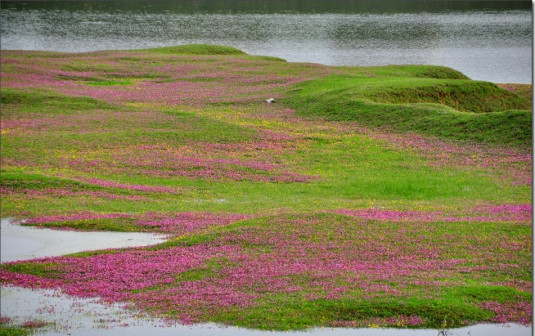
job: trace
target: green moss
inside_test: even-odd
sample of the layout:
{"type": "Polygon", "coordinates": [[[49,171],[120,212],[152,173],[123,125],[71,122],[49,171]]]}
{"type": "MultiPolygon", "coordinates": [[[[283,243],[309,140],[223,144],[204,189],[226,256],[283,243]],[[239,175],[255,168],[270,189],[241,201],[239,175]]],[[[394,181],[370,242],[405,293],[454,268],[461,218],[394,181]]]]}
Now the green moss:
{"type": "Polygon", "coordinates": [[[59,265],[56,263],[38,263],[26,262],[28,263],[5,264],[1,264],[0,268],[11,272],[18,273],[28,274],[47,278],[54,277],[54,274],[58,274],[56,273],[59,272],[59,265]]]}
{"type": "Polygon", "coordinates": [[[392,103],[396,104],[413,103],[431,103],[444,105],[463,112],[472,112],[476,113],[495,112],[513,109],[531,109],[530,102],[524,98],[517,95],[506,90],[501,89],[492,83],[463,80],[448,81],[444,80],[420,80],[416,82],[407,80],[400,80],[400,82],[387,85],[380,83],[367,84],[358,91],[362,97],[368,98],[377,103],[392,103]]]}
{"type": "Polygon", "coordinates": [[[203,279],[203,278],[216,275],[216,273],[212,270],[204,268],[199,268],[201,269],[197,269],[189,270],[185,272],[179,274],[176,279],[178,281],[194,281],[203,279]]]}
{"type": "Polygon", "coordinates": [[[70,228],[78,230],[91,231],[105,231],[128,232],[139,232],[146,231],[141,227],[136,225],[134,219],[124,218],[118,219],[97,219],[85,220],[67,221],[49,222],[42,224],[37,224],[34,226],[38,226],[52,228],[70,228]]]}
{"type": "Polygon", "coordinates": [[[287,296],[283,297],[274,297],[267,305],[259,305],[252,309],[246,311],[235,309],[216,315],[213,319],[219,322],[265,330],[301,330],[313,327],[322,326],[327,327],[334,321],[342,322],[347,321],[362,327],[367,327],[376,319],[394,318],[398,316],[421,316],[424,320],[424,324],[418,327],[433,328],[452,328],[466,325],[473,321],[477,321],[491,318],[492,314],[472,304],[462,302],[462,299],[436,299],[428,300],[417,298],[382,300],[343,299],[339,300],[307,300],[299,297],[293,298],[287,296]]]}
{"type": "Polygon", "coordinates": [[[331,120],[346,121],[354,121],[366,126],[387,128],[400,132],[413,132],[452,139],[527,147],[531,145],[531,102],[523,97],[498,87],[491,83],[462,80],[453,80],[399,77],[377,78],[349,77],[333,76],[300,84],[291,92],[286,102],[304,116],[319,117],[331,120]]]}
{"type": "Polygon", "coordinates": [[[248,58],[252,60],[261,60],[266,61],[283,62],[287,62],[286,60],[278,57],[270,56],[249,56],[248,58]]]}
{"type": "Polygon", "coordinates": [[[0,328],[0,335],[3,336],[21,336],[30,335],[32,330],[28,330],[28,328],[19,327],[15,326],[8,326],[2,325],[0,328]]]}
{"type": "MultiPolygon", "coordinates": [[[[176,123],[195,126],[181,132],[161,134],[173,137],[176,136],[189,141],[193,140],[200,141],[223,143],[233,143],[253,139],[256,133],[254,129],[249,127],[237,125],[231,122],[220,120],[203,115],[199,115],[179,109],[164,108],[161,112],[174,117],[173,125],[176,123]]],[[[151,132],[151,137],[158,137],[158,132],[151,132]]]]}
{"type": "Polygon", "coordinates": [[[96,80],[94,81],[88,81],[85,83],[86,85],[95,86],[105,86],[124,85],[129,85],[133,83],[132,81],[128,80],[96,80]]]}
{"type": "MultiPolygon", "coordinates": [[[[457,70],[442,66],[428,65],[390,65],[386,66],[365,68],[368,74],[372,73],[372,76],[391,77],[407,77],[424,78],[447,79],[461,79],[466,80],[470,79],[457,70]]],[[[360,71],[358,67],[353,70],[360,71]]]]}
{"type": "Polygon", "coordinates": [[[477,285],[475,284],[459,287],[455,287],[448,290],[450,296],[455,297],[465,297],[469,300],[476,302],[491,301],[495,301],[501,303],[507,302],[513,300],[522,299],[527,301],[531,301],[531,293],[522,292],[515,288],[502,286],[492,286],[481,284],[477,285]]]}
{"type": "Polygon", "coordinates": [[[72,190],[101,190],[105,188],[97,186],[64,178],[61,178],[34,173],[25,172],[21,170],[15,169],[16,170],[10,169],[11,170],[2,169],[1,172],[0,184],[4,187],[9,187],[18,190],[41,190],[51,188],[64,188],[72,190]]]}
{"type": "Polygon", "coordinates": [[[242,51],[233,47],[218,45],[194,44],[190,44],[186,45],[181,45],[177,46],[163,47],[147,49],[142,49],[148,51],[158,53],[168,54],[187,55],[242,55],[246,54],[242,51]]]}
{"type": "Polygon", "coordinates": [[[93,111],[96,109],[108,109],[115,110],[116,106],[99,100],[87,97],[76,97],[42,89],[36,89],[32,88],[27,90],[11,88],[2,88],[0,99],[3,110],[2,115],[9,111],[11,115],[20,115],[41,113],[50,114],[64,115],[79,113],[83,111],[93,111]]]}

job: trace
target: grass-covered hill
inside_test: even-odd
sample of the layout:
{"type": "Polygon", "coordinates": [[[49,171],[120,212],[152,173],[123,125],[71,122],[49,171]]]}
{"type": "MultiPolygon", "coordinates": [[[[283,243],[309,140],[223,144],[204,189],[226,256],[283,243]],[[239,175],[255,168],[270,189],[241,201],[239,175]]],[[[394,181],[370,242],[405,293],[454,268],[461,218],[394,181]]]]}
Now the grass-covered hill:
{"type": "Polygon", "coordinates": [[[298,110],[300,114],[321,117],[328,120],[353,121],[365,126],[386,128],[399,133],[414,132],[420,134],[452,139],[473,141],[497,144],[506,146],[529,147],[532,141],[532,128],[531,97],[525,97],[501,88],[492,83],[469,80],[459,73],[448,69],[429,69],[413,66],[384,68],[372,75],[360,74],[349,76],[332,76],[305,82],[292,92],[288,103],[298,110]]]}
{"type": "Polygon", "coordinates": [[[25,220],[25,225],[88,230],[162,232],[171,235],[167,243],[152,247],[104,251],[2,265],[2,285],[61,289],[70,295],[99,297],[108,302],[129,302],[133,308],[186,323],[210,321],[263,329],[299,329],[317,326],[359,327],[363,326],[448,327],[481,322],[530,322],[532,309],[531,201],[531,153],[532,123],[530,85],[500,85],[470,80],[456,70],[435,66],[339,67],[287,62],[277,58],[248,55],[236,49],[222,46],[191,45],[140,50],[104,51],[78,54],[34,51],[1,51],[1,170],[2,216],[25,220]]]}

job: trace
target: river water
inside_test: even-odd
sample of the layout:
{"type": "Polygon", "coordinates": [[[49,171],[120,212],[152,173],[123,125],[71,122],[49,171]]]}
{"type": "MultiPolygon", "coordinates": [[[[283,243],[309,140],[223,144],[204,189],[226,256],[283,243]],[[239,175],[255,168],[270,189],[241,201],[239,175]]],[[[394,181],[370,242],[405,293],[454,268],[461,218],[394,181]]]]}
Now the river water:
{"type": "Polygon", "coordinates": [[[110,49],[129,49],[197,43],[222,44],[236,47],[250,54],[277,56],[293,62],[311,62],[332,65],[434,64],[448,66],[460,71],[473,79],[505,83],[532,83],[532,3],[525,1],[427,1],[287,0],[261,0],[101,1],[80,1],[1,1],[1,49],[46,50],[77,52],[110,49]]]}

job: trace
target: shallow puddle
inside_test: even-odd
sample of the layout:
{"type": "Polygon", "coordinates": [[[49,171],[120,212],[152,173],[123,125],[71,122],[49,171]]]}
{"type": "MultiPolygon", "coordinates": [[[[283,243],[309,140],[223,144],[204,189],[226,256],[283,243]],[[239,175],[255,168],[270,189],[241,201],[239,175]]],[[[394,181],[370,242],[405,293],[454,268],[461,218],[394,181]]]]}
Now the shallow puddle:
{"type": "MultiPolygon", "coordinates": [[[[320,328],[305,331],[285,332],[262,331],[231,327],[226,327],[213,324],[201,324],[188,326],[171,324],[163,320],[153,318],[124,309],[119,304],[107,305],[101,304],[95,299],[86,299],[71,297],[52,290],[37,290],[8,286],[3,286],[1,292],[1,316],[10,318],[14,324],[21,324],[28,321],[45,321],[49,325],[39,330],[38,335],[108,335],[112,336],[125,335],[140,335],[155,334],[159,335],[228,336],[234,335],[243,336],[306,336],[313,335],[346,336],[352,335],[363,336],[436,336],[440,335],[457,336],[496,336],[500,335],[525,336],[531,335],[532,328],[513,324],[507,325],[499,325],[483,324],[462,328],[443,331],[431,329],[378,329],[320,328]]],[[[157,244],[165,240],[165,236],[140,233],[92,232],[60,231],[19,226],[6,219],[1,220],[1,258],[3,262],[60,255],[89,250],[157,244]]]]}
{"type": "Polygon", "coordinates": [[[5,262],[63,255],[77,252],[93,250],[100,250],[104,249],[152,245],[164,242],[166,239],[164,235],[158,235],[149,233],[95,232],[63,231],[23,226],[15,224],[9,219],[1,219],[1,225],[0,258],[1,262],[5,262]]]}

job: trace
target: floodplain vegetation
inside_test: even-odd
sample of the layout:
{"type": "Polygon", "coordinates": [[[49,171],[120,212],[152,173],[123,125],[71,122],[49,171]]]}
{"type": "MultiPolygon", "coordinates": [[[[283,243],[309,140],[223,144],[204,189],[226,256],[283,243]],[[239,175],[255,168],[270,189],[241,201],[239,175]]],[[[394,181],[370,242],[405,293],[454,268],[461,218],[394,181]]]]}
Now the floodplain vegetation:
{"type": "Polygon", "coordinates": [[[437,66],[333,67],[314,64],[290,63],[278,58],[248,55],[232,47],[190,45],[142,50],[67,53],[34,51],[1,51],[2,216],[15,218],[24,224],[66,230],[100,230],[168,233],[169,241],[156,246],[88,252],[59,257],[6,263],[1,266],[2,285],[57,289],[77,297],[98,297],[104,302],[120,302],[153,315],[182,323],[212,322],[252,328],[284,330],[326,326],[361,327],[442,328],[485,322],[532,323],[532,185],[532,116],[531,85],[503,85],[471,80],[455,70],[437,66]]]}

